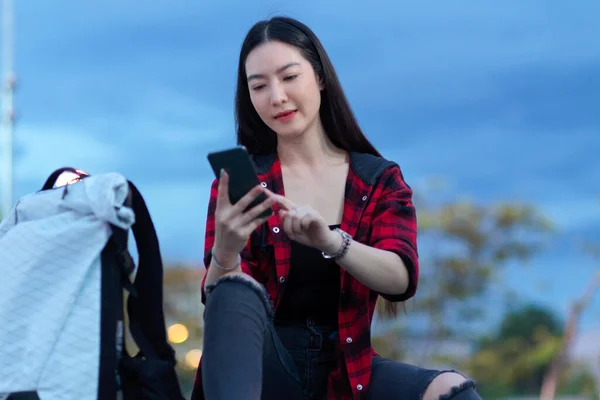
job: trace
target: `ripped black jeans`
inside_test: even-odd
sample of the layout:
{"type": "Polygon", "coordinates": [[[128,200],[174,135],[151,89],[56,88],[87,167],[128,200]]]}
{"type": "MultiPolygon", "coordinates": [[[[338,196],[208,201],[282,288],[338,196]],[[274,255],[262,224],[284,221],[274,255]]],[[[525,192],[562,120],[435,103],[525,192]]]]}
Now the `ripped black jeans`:
{"type": "MultiPolygon", "coordinates": [[[[269,298],[262,287],[239,277],[222,277],[216,284],[205,288],[208,294],[205,310],[205,327],[202,365],[191,400],[205,399],[210,400],[259,400],[294,400],[325,399],[329,374],[336,364],[334,342],[337,332],[332,328],[315,325],[311,320],[295,325],[278,325],[272,321],[273,312],[269,298]]],[[[368,393],[364,394],[367,400],[408,399],[420,400],[431,381],[443,371],[425,369],[379,357],[373,357],[372,375],[368,393]]],[[[468,381],[440,398],[450,400],[476,400],[480,398],[475,391],[473,381],[468,381]]]]}

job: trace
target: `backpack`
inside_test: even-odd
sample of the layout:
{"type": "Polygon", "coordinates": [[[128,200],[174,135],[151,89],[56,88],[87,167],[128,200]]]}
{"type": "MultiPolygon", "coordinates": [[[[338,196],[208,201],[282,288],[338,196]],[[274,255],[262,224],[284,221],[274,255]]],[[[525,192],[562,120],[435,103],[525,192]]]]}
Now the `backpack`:
{"type": "Polygon", "coordinates": [[[0,399],[21,400],[76,400],[179,400],[183,398],[175,370],[176,360],[174,351],[167,341],[163,307],[163,266],[155,229],[144,200],[135,185],[116,173],[91,176],[72,168],[62,168],[52,173],[40,191],[22,197],[0,224],[0,399]],[[128,250],[129,231],[134,235],[139,260],[134,282],[129,279],[136,266],[128,250]],[[125,344],[126,324],[139,350],[136,355],[130,355],[125,344]],[[65,173],[76,174],[76,179],[63,186],[56,187],[55,182],[65,173]],[[125,310],[124,289],[129,293],[125,310]]]}

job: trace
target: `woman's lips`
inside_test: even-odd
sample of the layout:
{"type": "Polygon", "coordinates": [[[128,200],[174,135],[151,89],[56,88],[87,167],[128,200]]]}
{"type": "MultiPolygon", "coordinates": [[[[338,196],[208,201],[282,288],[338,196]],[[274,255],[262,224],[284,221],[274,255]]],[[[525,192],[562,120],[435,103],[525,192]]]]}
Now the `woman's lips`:
{"type": "Polygon", "coordinates": [[[278,121],[285,122],[290,121],[296,115],[297,111],[295,110],[288,110],[290,111],[285,111],[277,114],[275,117],[278,121]]]}

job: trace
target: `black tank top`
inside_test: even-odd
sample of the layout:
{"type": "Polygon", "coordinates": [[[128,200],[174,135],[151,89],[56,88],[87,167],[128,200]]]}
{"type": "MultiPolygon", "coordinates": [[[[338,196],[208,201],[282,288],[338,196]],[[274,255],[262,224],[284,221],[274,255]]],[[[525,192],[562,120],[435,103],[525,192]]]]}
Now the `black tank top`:
{"type": "MultiPolygon", "coordinates": [[[[320,324],[330,326],[338,326],[338,312],[340,289],[340,268],[335,261],[323,258],[319,250],[291,241],[291,267],[284,293],[276,311],[275,319],[280,322],[304,322],[309,318],[320,324]]],[[[329,228],[338,227],[337,225],[329,228]]]]}

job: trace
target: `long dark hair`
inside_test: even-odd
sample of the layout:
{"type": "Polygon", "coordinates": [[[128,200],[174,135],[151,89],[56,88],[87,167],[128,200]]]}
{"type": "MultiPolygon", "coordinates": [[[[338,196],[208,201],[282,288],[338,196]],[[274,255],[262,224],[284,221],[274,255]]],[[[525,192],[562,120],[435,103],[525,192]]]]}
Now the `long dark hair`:
{"type": "MultiPolygon", "coordinates": [[[[349,152],[358,152],[381,156],[377,150],[364,135],[356,119],[347,99],[331,61],[321,42],[311,29],[297,20],[286,17],[276,17],[256,23],[248,32],[243,42],[239,58],[237,85],[235,97],[235,117],[237,137],[237,143],[246,147],[250,154],[257,156],[275,153],[277,148],[277,135],[262,120],[251,103],[245,66],[247,56],[254,48],[268,41],[279,41],[296,47],[305,59],[309,61],[316,74],[324,84],[324,88],[321,92],[320,118],[327,136],[335,146],[349,152]]],[[[385,316],[391,317],[397,315],[397,305],[386,300],[381,310],[385,316]]]]}
{"type": "Polygon", "coordinates": [[[286,17],[276,17],[256,23],[248,32],[241,47],[238,69],[237,88],[235,98],[235,118],[238,144],[244,145],[252,155],[270,154],[276,152],[277,140],[276,134],[261,120],[251,103],[245,67],[246,58],[251,51],[261,44],[270,41],[277,41],[295,46],[310,63],[318,76],[323,82],[325,88],[321,92],[320,116],[325,132],[334,145],[347,151],[367,153],[380,156],[380,154],[364,135],[358,124],[342,88],[334,68],[322,44],[312,30],[302,23],[294,19],[286,17]]]}

